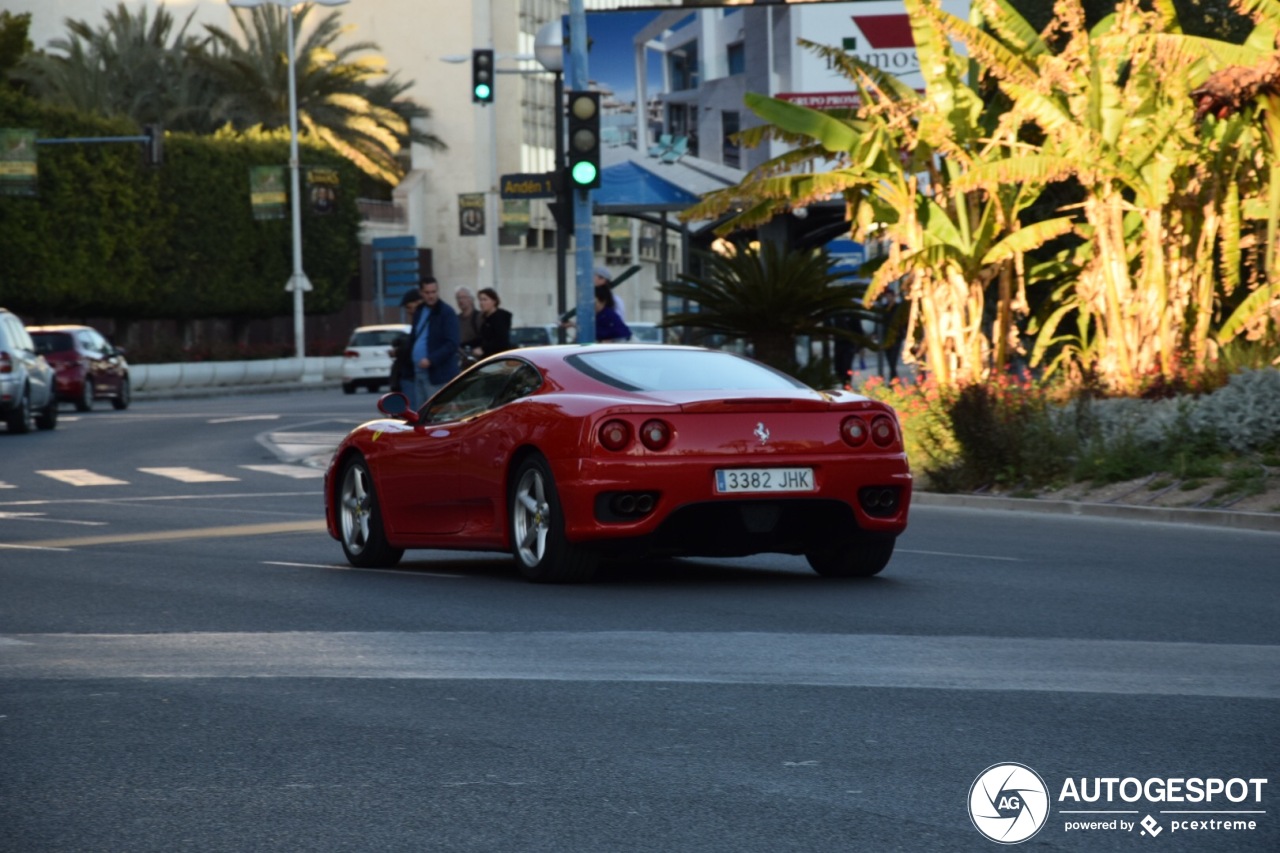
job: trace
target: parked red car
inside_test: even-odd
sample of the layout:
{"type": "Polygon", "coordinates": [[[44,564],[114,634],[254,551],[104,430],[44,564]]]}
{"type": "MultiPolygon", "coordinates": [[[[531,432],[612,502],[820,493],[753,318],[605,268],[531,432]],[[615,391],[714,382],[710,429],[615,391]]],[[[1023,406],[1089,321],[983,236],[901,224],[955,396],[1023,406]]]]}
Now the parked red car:
{"type": "Polygon", "coordinates": [[[119,410],[127,408],[131,401],[131,392],[128,365],[123,351],[111,344],[94,328],[78,325],[35,326],[28,329],[38,352],[54,367],[56,396],[59,400],[73,403],[78,411],[89,411],[96,399],[109,398],[114,408],[119,410]]]}
{"type": "Polygon", "coordinates": [[[385,417],[357,427],[340,443],[324,480],[328,528],[354,566],[394,566],[408,548],[506,551],[529,581],[586,581],[601,555],[740,556],[765,552],[803,554],[817,574],[836,577],[873,576],[885,567],[906,524],[913,483],[896,414],[888,405],[846,391],[816,391],[783,373],[732,353],[688,347],[608,344],[517,349],[486,358],[445,386],[416,413],[401,394],[388,394],[378,404],[385,417]]]}

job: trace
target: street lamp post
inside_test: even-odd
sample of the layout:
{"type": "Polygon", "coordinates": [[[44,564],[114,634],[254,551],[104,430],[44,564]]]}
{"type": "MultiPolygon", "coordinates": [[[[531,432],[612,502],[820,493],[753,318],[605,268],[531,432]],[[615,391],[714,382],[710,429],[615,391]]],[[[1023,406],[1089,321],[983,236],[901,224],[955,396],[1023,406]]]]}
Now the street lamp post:
{"type": "MultiPolygon", "coordinates": [[[[296,356],[301,362],[305,357],[304,312],[303,292],[312,290],[312,286],[303,269],[301,225],[300,162],[298,146],[298,117],[295,44],[296,40],[294,6],[299,4],[290,0],[227,0],[232,7],[251,8],[267,5],[279,6],[287,10],[289,28],[287,43],[289,116],[290,132],[290,197],[292,244],[292,274],[284,289],[293,293],[293,313],[296,356]]],[[[350,0],[310,0],[324,6],[337,6],[346,4],[350,0]]]]}
{"type": "MultiPolygon", "coordinates": [[[[567,311],[567,234],[560,218],[568,216],[568,202],[563,180],[563,172],[565,159],[564,124],[563,42],[563,22],[557,18],[541,26],[535,37],[535,55],[538,62],[555,76],[553,109],[555,150],[553,171],[557,176],[558,191],[555,199],[561,212],[556,221],[556,249],[557,315],[562,318],[567,311]]],[[[564,343],[565,332],[563,327],[559,330],[560,342],[564,343]]]]}

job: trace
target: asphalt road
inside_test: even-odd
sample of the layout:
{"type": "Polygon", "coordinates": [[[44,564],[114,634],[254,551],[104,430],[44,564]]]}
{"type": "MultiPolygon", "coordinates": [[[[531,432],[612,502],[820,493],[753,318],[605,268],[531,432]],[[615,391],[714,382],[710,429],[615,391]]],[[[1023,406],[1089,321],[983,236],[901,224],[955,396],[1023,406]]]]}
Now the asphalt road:
{"type": "Polygon", "coordinates": [[[56,432],[0,437],[0,851],[844,851],[999,850],[977,827],[1018,833],[1029,819],[1044,825],[1020,847],[1044,850],[1280,850],[1276,793],[1280,730],[1280,534],[1014,512],[918,507],[887,571],[871,581],[827,582],[794,557],[616,563],[591,586],[529,586],[502,555],[411,551],[398,571],[351,571],[321,527],[320,480],[304,461],[372,412],[372,395],[316,392],[136,404],[125,412],[64,413],[56,432]],[[1047,795],[1023,791],[1024,806],[971,819],[970,788],[990,765],[1021,762],[1042,778],[1047,795]],[[1210,802],[1154,800],[1171,779],[1224,781],[1210,802]],[[1106,778],[1115,778],[1112,800],[1086,798],[1106,778]]]}

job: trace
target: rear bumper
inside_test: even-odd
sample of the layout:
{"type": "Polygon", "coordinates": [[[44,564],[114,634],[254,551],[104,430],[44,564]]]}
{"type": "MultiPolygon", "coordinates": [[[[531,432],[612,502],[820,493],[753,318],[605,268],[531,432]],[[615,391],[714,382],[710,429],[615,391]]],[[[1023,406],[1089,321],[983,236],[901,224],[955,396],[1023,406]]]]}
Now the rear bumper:
{"type": "Polygon", "coordinates": [[[732,457],[661,460],[565,460],[552,464],[566,520],[566,535],[571,541],[618,547],[643,543],[643,550],[666,553],[737,555],[773,551],[800,553],[827,536],[863,531],[868,534],[896,536],[906,528],[913,481],[903,454],[886,454],[854,457],[780,456],[750,463],[732,457]],[[807,492],[725,495],[715,493],[715,470],[748,465],[752,467],[812,467],[815,489],[807,492]],[[620,493],[652,496],[652,510],[639,516],[621,517],[607,509],[613,496],[620,493]],[[892,492],[896,501],[889,509],[878,505],[885,489],[892,492]],[[869,494],[861,494],[865,487],[876,487],[869,494]]]}

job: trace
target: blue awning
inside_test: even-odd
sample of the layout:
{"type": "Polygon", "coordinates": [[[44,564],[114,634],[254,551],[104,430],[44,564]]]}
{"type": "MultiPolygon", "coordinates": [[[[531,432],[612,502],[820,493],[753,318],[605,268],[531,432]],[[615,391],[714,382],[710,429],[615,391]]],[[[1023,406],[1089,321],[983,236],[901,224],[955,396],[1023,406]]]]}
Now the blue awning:
{"type": "Polygon", "coordinates": [[[630,161],[626,161],[605,167],[601,173],[601,187],[594,191],[593,200],[597,208],[631,209],[659,211],[683,210],[700,200],[698,196],[630,161]]]}

